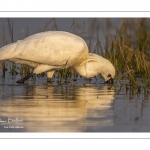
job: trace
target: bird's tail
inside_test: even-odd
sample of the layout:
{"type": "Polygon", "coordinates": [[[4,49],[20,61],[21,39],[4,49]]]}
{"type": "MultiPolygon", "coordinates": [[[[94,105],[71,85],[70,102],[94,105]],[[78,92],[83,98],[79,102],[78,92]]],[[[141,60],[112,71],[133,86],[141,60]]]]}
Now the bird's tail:
{"type": "Polygon", "coordinates": [[[0,60],[6,60],[11,58],[15,56],[17,52],[16,50],[17,48],[17,43],[11,43],[13,44],[9,44],[1,48],[0,49],[0,60]]]}

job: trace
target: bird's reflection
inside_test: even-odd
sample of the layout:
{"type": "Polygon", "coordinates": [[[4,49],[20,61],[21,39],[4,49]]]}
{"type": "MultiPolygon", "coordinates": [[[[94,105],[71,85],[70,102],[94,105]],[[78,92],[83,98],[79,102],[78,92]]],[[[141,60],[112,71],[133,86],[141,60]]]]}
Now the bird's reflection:
{"type": "Polygon", "coordinates": [[[105,85],[99,88],[99,89],[95,87],[96,88],[81,88],[77,90],[78,96],[75,98],[80,101],[83,100],[84,100],[87,102],[85,106],[86,106],[86,131],[104,131],[102,132],[108,131],[112,131],[113,125],[114,125],[113,116],[113,105],[114,95],[114,89],[109,85],[105,85]]]}
{"type": "Polygon", "coordinates": [[[18,87],[20,86],[13,87],[13,93],[8,94],[13,97],[11,100],[4,101],[0,101],[1,105],[0,106],[0,117],[14,117],[23,118],[23,123],[24,129],[21,131],[38,132],[66,132],[85,131],[104,130],[104,127],[111,126],[113,118],[112,103],[114,99],[114,91],[109,85],[105,85],[101,87],[76,87],[67,85],[61,86],[55,85],[44,84],[36,86],[26,86],[18,87]]]}

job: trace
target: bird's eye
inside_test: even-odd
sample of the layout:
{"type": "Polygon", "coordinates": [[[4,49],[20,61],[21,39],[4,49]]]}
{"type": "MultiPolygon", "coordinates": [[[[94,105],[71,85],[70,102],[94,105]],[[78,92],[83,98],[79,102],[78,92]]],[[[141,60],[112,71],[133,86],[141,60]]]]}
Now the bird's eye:
{"type": "Polygon", "coordinates": [[[108,78],[111,78],[111,74],[108,74],[108,78]]]}

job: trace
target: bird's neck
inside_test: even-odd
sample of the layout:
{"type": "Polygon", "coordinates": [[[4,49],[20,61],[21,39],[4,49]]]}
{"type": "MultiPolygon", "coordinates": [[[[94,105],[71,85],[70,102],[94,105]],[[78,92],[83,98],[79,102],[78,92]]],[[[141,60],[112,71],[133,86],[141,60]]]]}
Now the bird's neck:
{"type": "Polygon", "coordinates": [[[86,78],[90,78],[95,76],[99,74],[100,72],[101,74],[101,70],[102,72],[104,67],[103,68],[102,64],[95,65],[87,62],[81,65],[79,65],[73,66],[74,69],[77,73],[86,78]],[[102,70],[99,69],[101,68],[102,70]]]}

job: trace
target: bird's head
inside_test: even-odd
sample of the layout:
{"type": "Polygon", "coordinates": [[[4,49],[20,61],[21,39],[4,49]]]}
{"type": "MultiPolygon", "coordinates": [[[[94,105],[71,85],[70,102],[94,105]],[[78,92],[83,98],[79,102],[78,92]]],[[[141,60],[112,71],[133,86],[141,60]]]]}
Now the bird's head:
{"type": "MultiPolygon", "coordinates": [[[[112,85],[113,81],[113,80],[115,76],[115,70],[112,64],[110,64],[106,67],[108,68],[102,69],[104,70],[100,73],[103,78],[104,78],[106,84],[107,83],[111,83],[112,85]]],[[[109,61],[109,63],[110,63],[110,62],[109,61]]]]}
{"type": "Polygon", "coordinates": [[[80,75],[84,77],[89,78],[93,77],[99,74],[104,78],[106,84],[107,83],[113,83],[113,79],[115,76],[115,69],[111,62],[108,60],[96,54],[90,53],[89,54],[89,55],[86,60],[79,65],[75,66],[74,67],[74,68],[80,75]]]}

